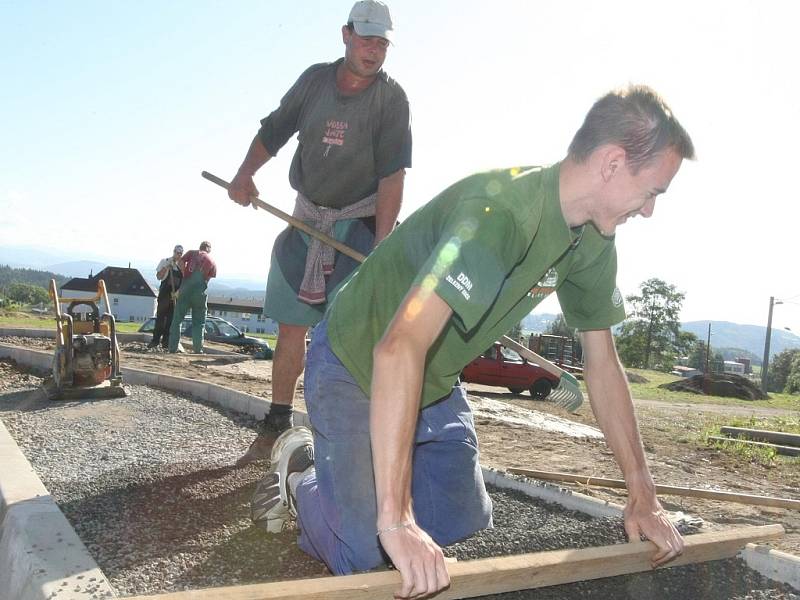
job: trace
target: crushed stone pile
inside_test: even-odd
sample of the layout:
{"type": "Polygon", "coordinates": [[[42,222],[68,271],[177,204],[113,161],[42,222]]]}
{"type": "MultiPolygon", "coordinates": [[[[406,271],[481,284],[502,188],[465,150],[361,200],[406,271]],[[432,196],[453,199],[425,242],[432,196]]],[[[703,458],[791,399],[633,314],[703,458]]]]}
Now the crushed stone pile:
{"type": "Polygon", "coordinates": [[[707,375],[700,375],[660,385],[659,387],[673,391],[684,391],[702,395],[710,395],[737,398],[747,400],[764,400],[770,398],[747,378],[731,373],[721,374],[715,373],[707,375]]]}

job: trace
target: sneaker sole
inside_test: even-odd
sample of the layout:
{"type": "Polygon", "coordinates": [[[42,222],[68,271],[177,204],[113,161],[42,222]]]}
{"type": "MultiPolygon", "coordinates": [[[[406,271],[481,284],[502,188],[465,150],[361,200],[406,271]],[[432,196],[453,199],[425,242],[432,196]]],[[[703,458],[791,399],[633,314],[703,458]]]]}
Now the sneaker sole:
{"type": "Polygon", "coordinates": [[[288,495],[288,482],[282,482],[282,477],[286,476],[288,468],[288,463],[294,451],[298,448],[314,442],[311,432],[306,427],[298,426],[289,429],[282,433],[274,443],[270,457],[270,470],[264,478],[258,484],[251,503],[251,519],[271,533],[278,533],[282,531],[287,521],[294,516],[288,495]]]}

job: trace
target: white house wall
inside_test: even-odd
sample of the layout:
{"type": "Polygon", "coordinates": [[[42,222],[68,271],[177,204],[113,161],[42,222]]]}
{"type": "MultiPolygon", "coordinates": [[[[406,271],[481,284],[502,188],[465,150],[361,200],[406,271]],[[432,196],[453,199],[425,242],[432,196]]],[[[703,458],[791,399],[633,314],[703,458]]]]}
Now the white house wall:
{"type": "MultiPolygon", "coordinates": [[[[138,296],[133,296],[121,294],[108,294],[112,309],[111,311],[114,316],[116,321],[123,322],[142,322],[155,315],[156,305],[156,299],[152,297],[138,296]]],[[[95,296],[97,292],[92,292],[73,290],[62,288],[61,293],[62,297],[75,298],[91,298],[95,296]]],[[[100,311],[105,309],[101,302],[100,311]]]]}
{"type": "Polygon", "coordinates": [[[255,313],[244,313],[228,310],[209,310],[208,315],[219,317],[231,323],[243,332],[254,333],[258,333],[277,334],[277,323],[271,319],[255,313]]]}

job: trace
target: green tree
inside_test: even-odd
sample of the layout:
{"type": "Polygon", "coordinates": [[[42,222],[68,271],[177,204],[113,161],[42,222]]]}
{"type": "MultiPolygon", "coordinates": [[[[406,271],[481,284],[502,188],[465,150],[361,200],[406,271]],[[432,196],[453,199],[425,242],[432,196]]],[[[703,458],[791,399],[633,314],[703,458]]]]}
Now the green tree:
{"type": "Polygon", "coordinates": [[[706,343],[701,340],[696,340],[688,355],[688,366],[699,370],[704,371],[706,366],[706,343]]]}
{"type": "Polygon", "coordinates": [[[6,294],[10,300],[22,304],[32,304],[45,303],[49,301],[48,291],[41,287],[23,283],[13,283],[8,286],[6,294]]]}
{"type": "Polygon", "coordinates": [[[568,326],[563,314],[559,313],[555,319],[550,323],[545,332],[547,334],[571,338],[575,338],[575,329],[568,326]]]}
{"type": "Polygon", "coordinates": [[[800,351],[796,351],[792,360],[790,372],[787,378],[786,384],[783,391],[789,394],[796,394],[800,393],[800,351]]]}
{"type": "Polygon", "coordinates": [[[800,349],[788,349],[778,354],[771,360],[767,380],[767,391],[782,392],[786,389],[795,364],[800,356],[800,349]]]}
{"type": "Polygon", "coordinates": [[[623,324],[617,336],[617,345],[620,357],[626,365],[650,368],[651,364],[662,370],[671,370],[677,354],[687,346],[688,338],[680,336],[679,315],[685,295],[673,286],[657,278],[652,278],[640,284],[640,295],[629,295],[626,299],[631,309],[631,315],[623,324]]]}
{"type": "Polygon", "coordinates": [[[513,327],[507,334],[508,337],[518,342],[522,337],[522,323],[519,323],[513,327]]]}

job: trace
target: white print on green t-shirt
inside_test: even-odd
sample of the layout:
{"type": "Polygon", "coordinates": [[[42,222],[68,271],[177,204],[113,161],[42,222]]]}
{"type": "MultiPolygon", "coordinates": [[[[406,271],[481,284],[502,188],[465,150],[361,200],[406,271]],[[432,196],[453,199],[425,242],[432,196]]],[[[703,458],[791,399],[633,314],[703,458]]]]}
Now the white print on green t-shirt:
{"type": "Polygon", "coordinates": [[[462,272],[454,280],[451,275],[448,274],[445,279],[449,283],[458,291],[459,291],[466,300],[470,300],[470,295],[469,291],[471,290],[473,285],[470,279],[462,272]]]}

